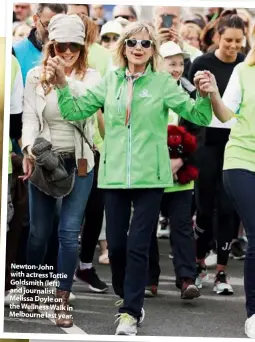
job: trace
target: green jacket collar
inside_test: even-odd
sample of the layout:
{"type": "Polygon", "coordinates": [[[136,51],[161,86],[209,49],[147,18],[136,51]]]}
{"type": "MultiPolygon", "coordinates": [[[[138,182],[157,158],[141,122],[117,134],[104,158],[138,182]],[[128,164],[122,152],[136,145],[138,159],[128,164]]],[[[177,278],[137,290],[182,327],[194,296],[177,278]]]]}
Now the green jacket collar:
{"type": "MultiPolygon", "coordinates": [[[[125,74],[126,68],[127,67],[124,67],[117,69],[115,72],[119,78],[125,78],[126,76],[126,72],[125,74]]],[[[145,72],[144,72],[143,76],[151,75],[153,73],[150,62],[146,68],[145,72]]]]}

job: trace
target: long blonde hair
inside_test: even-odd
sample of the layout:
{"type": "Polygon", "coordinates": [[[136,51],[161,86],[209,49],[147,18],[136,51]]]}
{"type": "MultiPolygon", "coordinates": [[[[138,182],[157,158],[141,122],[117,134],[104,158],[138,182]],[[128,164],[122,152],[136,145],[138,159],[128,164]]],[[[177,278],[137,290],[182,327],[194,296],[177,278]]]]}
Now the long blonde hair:
{"type": "Polygon", "coordinates": [[[248,54],[245,60],[245,64],[246,63],[250,66],[254,66],[255,64],[255,45],[254,45],[248,54]]]}
{"type": "MultiPolygon", "coordinates": [[[[49,57],[54,57],[55,55],[54,47],[55,41],[50,41],[45,45],[44,49],[43,54],[44,52],[44,58],[42,62],[42,72],[40,82],[44,90],[46,95],[51,91],[52,87],[46,80],[46,71],[47,61],[49,57]]],[[[88,49],[84,46],[82,44],[79,57],[75,65],[74,64],[74,69],[76,69],[76,74],[80,77],[78,78],[83,79],[86,73],[88,66],[88,49]]]]}
{"type": "Polygon", "coordinates": [[[141,32],[145,32],[149,35],[149,39],[152,40],[153,44],[152,43],[153,54],[149,62],[151,64],[152,70],[153,71],[157,71],[158,69],[160,59],[159,48],[155,32],[152,26],[145,22],[137,21],[138,22],[133,22],[127,25],[124,30],[123,34],[120,37],[117,43],[116,48],[114,52],[114,56],[115,64],[120,67],[127,67],[128,63],[128,62],[124,55],[125,47],[125,40],[136,34],[141,32]]]}

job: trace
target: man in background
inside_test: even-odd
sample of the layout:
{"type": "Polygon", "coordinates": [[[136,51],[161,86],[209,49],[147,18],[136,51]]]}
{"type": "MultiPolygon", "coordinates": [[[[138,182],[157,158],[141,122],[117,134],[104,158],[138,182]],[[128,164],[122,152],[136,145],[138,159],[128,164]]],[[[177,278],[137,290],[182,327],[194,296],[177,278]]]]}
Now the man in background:
{"type": "Polygon", "coordinates": [[[47,29],[50,21],[53,16],[60,13],[67,13],[67,5],[63,4],[55,4],[39,3],[36,12],[33,17],[34,24],[35,28],[32,29],[28,37],[24,39],[13,47],[13,53],[17,58],[21,68],[23,80],[23,84],[25,85],[26,77],[29,70],[36,66],[41,62],[42,52],[43,46],[47,43],[48,39],[48,31],[47,29]]]}

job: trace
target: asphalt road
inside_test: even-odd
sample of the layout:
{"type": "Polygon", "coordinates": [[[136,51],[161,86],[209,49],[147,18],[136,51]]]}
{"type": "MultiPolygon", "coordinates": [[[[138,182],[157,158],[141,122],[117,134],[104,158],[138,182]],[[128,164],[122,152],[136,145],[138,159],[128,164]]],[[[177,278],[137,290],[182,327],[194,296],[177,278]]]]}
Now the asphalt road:
{"type": "MultiPolygon", "coordinates": [[[[208,285],[202,289],[202,296],[196,300],[190,301],[185,301],[181,300],[179,291],[175,288],[172,262],[168,257],[168,240],[160,240],[161,264],[162,271],[159,288],[159,293],[157,297],[146,299],[144,307],[146,312],[146,317],[144,322],[139,331],[139,335],[155,336],[216,337],[240,338],[245,337],[244,331],[245,311],[244,291],[243,286],[243,261],[235,261],[231,260],[229,264],[229,270],[230,282],[234,287],[234,296],[218,296],[213,293],[213,281],[214,271],[210,270],[210,281],[208,285]]],[[[65,329],[57,328],[52,321],[45,319],[18,319],[9,317],[9,309],[5,309],[5,316],[4,331],[10,333],[15,332],[20,333],[77,334],[114,335],[116,327],[114,323],[117,310],[113,303],[118,299],[113,292],[111,287],[107,294],[96,294],[91,292],[88,287],[77,281],[72,289],[76,297],[74,304],[74,320],[75,326],[70,329],[65,329]]],[[[109,266],[103,266],[95,264],[98,273],[102,279],[111,285],[111,278],[109,266]]]]}

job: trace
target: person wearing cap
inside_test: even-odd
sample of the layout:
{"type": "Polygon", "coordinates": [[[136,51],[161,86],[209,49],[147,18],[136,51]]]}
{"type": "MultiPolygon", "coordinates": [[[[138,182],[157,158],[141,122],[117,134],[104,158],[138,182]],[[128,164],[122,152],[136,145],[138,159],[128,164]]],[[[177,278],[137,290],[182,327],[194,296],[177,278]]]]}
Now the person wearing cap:
{"type": "Polygon", "coordinates": [[[211,106],[209,97],[198,97],[195,102],[180,88],[169,74],[157,71],[159,55],[158,43],[152,26],[142,22],[137,22],[128,25],[118,41],[116,49],[116,63],[120,67],[116,70],[109,72],[101,81],[99,85],[89,89],[81,96],[73,96],[72,88],[64,74],[64,66],[58,56],[48,61],[46,70],[50,74],[51,84],[56,85],[59,108],[64,119],[75,121],[90,117],[99,108],[104,107],[105,129],[105,138],[100,160],[99,177],[98,187],[105,190],[106,230],[114,291],[121,299],[122,304],[119,309],[116,335],[136,335],[138,326],[144,318],[143,302],[146,283],[150,240],[154,225],[159,215],[159,210],[164,188],[173,186],[173,178],[167,145],[167,135],[168,109],[171,108],[182,117],[201,125],[209,125],[211,118],[211,106]],[[131,203],[134,207],[134,212],[130,226],[131,203]]]}
{"type": "Polygon", "coordinates": [[[123,28],[121,24],[119,22],[115,21],[108,21],[107,23],[103,25],[100,33],[100,37],[101,45],[108,49],[112,50],[116,44],[116,43],[120,36],[123,30],[123,28]]]}
{"type": "MultiPolygon", "coordinates": [[[[86,88],[98,84],[101,75],[96,71],[87,67],[87,48],[84,43],[85,39],[85,27],[80,17],[76,15],[57,14],[51,20],[48,27],[49,41],[45,47],[44,58],[42,65],[34,68],[28,73],[24,96],[24,104],[22,138],[22,148],[24,155],[23,167],[24,171],[24,180],[34,180],[28,184],[30,205],[30,229],[27,250],[27,265],[44,265],[45,250],[53,228],[54,215],[57,199],[57,193],[61,194],[62,202],[60,213],[59,228],[58,232],[59,246],[57,273],[65,275],[59,281],[56,291],[56,326],[67,328],[73,326],[73,318],[69,310],[68,303],[73,281],[73,276],[76,268],[80,227],[93,180],[94,157],[93,150],[93,117],[75,123],[71,123],[62,119],[58,106],[56,90],[48,81],[49,77],[46,66],[49,60],[59,58],[64,65],[64,76],[68,81],[71,88],[74,84],[74,93],[77,97],[85,92],[86,88]],[[65,182],[65,188],[58,188],[54,196],[48,183],[49,191],[45,191],[46,187],[33,174],[34,165],[40,166],[38,159],[34,155],[39,148],[41,154],[46,151],[41,148],[48,143],[48,150],[60,158],[60,162],[68,174],[68,179],[73,176],[73,181],[68,188],[65,182]],[[43,138],[44,145],[34,145],[38,138],[43,138]]],[[[31,293],[32,301],[35,310],[39,304],[31,293]]],[[[52,170],[57,176],[57,168],[52,170]]]]}
{"type": "MultiPolygon", "coordinates": [[[[174,266],[176,278],[176,287],[181,290],[181,299],[192,299],[200,296],[199,289],[195,286],[196,274],[196,266],[195,243],[192,221],[192,204],[193,200],[194,180],[188,183],[183,185],[176,180],[173,186],[166,188],[162,200],[162,206],[167,210],[167,218],[171,223],[170,244],[171,242],[174,261],[174,266]]],[[[191,98],[196,99],[196,89],[187,79],[183,78],[184,68],[184,59],[190,56],[181,50],[180,46],[175,43],[170,41],[162,44],[160,47],[160,53],[163,58],[163,62],[162,69],[171,75],[179,87],[188,93],[191,98]]],[[[151,241],[149,271],[148,282],[145,293],[146,296],[156,296],[160,273],[159,260],[159,256],[157,242],[157,223],[153,232],[151,241]]],[[[201,134],[201,128],[191,122],[179,117],[173,110],[169,109],[168,124],[182,126],[189,132],[197,137],[197,143],[201,134]]],[[[171,160],[172,166],[175,174],[186,162],[191,162],[196,165],[196,156],[194,153],[187,161],[180,158],[171,160]]]]}

